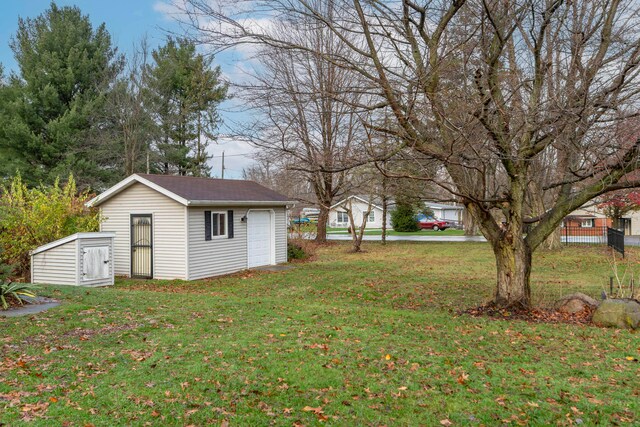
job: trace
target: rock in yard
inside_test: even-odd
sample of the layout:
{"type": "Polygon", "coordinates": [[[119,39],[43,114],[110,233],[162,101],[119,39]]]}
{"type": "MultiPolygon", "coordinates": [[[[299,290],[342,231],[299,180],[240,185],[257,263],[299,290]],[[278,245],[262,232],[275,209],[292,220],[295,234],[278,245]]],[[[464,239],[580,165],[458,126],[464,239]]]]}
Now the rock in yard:
{"type": "Polygon", "coordinates": [[[594,308],[598,306],[599,302],[593,298],[585,294],[581,293],[575,293],[566,296],[561,299],[557,301],[555,305],[558,311],[568,314],[573,314],[581,312],[587,307],[594,308]]]}
{"type": "Polygon", "coordinates": [[[637,329],[640,325],[640,302],[630,299],[608,299],[601,302],[598,308],[594,313],[592,320],[597,326],[637,329]]]}

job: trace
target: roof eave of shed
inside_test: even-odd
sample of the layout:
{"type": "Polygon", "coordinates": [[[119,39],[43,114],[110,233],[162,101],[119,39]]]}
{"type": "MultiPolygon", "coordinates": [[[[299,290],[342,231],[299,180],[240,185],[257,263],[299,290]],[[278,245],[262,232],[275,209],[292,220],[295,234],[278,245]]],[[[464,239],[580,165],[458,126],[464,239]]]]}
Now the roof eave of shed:
{"type": "Polygon", "coordinates": [[[189,204],[188,200],[170,191],[165,188],[154,183],[136,174],[134,174],[125,179],[84,204],[88,207],[96,207],[127,188],[136,183],[140,183],[172,199],[181,204],[186,206],[189,204]]]}
{"type": "Polygon", "coordinates": [[[293,205],[297,202],[293,201],[270,201],[266,200],[254,201],[240,201],[218,200],[191,200],[187,202],[187,206],[193,207],[212,206],[220,206],[224,207],[235,206],[284,206],[293,205]]]}
{"type": "Polygon", "coordinates": [[[54,241],[47,244],[41,246],[29,252],[30,255],[34,255],[62,245],[78,239],[87,238],[115,238],[116,234],[115,232],[79,232],[54,241]]]}

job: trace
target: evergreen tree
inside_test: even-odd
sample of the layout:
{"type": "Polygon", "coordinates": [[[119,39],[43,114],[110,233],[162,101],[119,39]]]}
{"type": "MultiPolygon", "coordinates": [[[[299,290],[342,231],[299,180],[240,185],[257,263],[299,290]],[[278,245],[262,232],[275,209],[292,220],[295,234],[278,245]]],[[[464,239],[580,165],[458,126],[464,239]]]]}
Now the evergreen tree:
{"type": "Polygon", "coordinates": [[[94,157],[84,142],[88,129],[100,126],[95,114],[103,105],[104,97],[122,66],[122,60],[111,44],[111,39],[104,24],[94,29],[89,20],[77,7],[59,7],[52,2],[50,8],[36,18],[19,19],[18,30],[10,44],[19,67],[19,73],[12,74],[8,85],[1,89],[3,101],[0,105],[0,152],[5,160],[0,167],[0,174],[7,176],[20,171],[27,182],[34,184],[40,181],[52,183],[57,175],[66,175],[72,170],[77,177],[80,185],[100,185],[112,171],[101,167],[99,158],[94,157]]]}
{"type": "Polygon", "coordinates": [[[417,222],[416,215],[419,212],[415,202],[405,198],[396,200],[396,207],[391,213],[391,223],[394,230],[402,232],[411,232],[418,231],[419,227],[417,222]]]}
{"type": "Polygon", "coordinates": [[[200,176],[208,176],[211,170],[207,165],[208,156],[206,150],[209,143],[215,140],[215,131],[219,123],[217,105],[227,97],[227,85],[220,81],[220,67],[212,67],[213,58],[207,58],[197,53],[195,45],[186,39],[175,39],[170,38],[165,45],[153,51],[152,56],[155,63],[147,67],[148,84],[147,88],[154,106],[155,120],[160,130],[155,145],[157,160],[156,167],[161,173],[200,176]]]}

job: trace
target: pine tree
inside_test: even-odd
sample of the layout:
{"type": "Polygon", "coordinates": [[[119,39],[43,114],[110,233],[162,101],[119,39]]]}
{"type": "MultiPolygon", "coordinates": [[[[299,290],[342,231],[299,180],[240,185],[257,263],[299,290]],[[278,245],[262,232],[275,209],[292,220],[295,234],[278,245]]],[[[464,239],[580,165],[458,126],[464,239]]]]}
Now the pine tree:
{"type": "Polygon", "coordinates": [[[96,159],[84,144],[86,132],[93,127],[101,125],[95,121],[96,113],[101,107],[106,93],[122,66],[122,60],[111,44],[111,38],[103,24],[94,29],[88,18],[76,7],[59,7],[52,2],[50,8],[36,18],[19,19],[18,30],[10,44],[20,71],[11,75],[8,86],[2,89],[4,101],[0,105],[0,151],[7,160],[1,166],[0,173],[6,176],[20,171],[26,181],[33,184],[39,181],[52,183],[58,175],[65,175],[73,170],[82,186],[95,185],[103,181],[110,171],[100,167],[100,159],[96,159]]]}
{"type": "Polygon", "coordinates": [[[186,39],[175,39],[170,38],[165,45],[153,51],[152,56],[155,63],[147,67],[148,87],[154,107],[155,119],[160,131],[155,144],[157,162],[155,166],[161,173],[200,176],[208,176],[210,172],[207,162],[209,158],[206,149],[209,143],[215,140],[215,131],[219,123],[217,107],[227,97],[227,85],[220,81],[220,67],[212,67],[213,58],[207,58],[197,53],[195,45],[186,39]]]}

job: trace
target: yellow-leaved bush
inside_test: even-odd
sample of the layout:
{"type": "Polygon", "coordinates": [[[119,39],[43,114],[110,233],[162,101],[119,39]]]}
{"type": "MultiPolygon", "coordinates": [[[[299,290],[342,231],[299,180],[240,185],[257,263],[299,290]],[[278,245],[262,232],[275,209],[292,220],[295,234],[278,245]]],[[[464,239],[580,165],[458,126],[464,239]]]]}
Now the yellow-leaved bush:
{"type": "Polygon", "coordinates": [[[101,220],[99,210],[84,206],[91,196],[87,191],[78,193],[74,179],[71,174],[66,183],[61,185],[58,178],[52,186],[43,185],[29,189],[18,174],[12,180],[8,186],[2,187],[0,202],[0,244],[2,261],[13,265],[18,276],[27,278],[30,267],[30,259],[29,252],[39,246],[78,232],[98,231],[101,220]]]}

